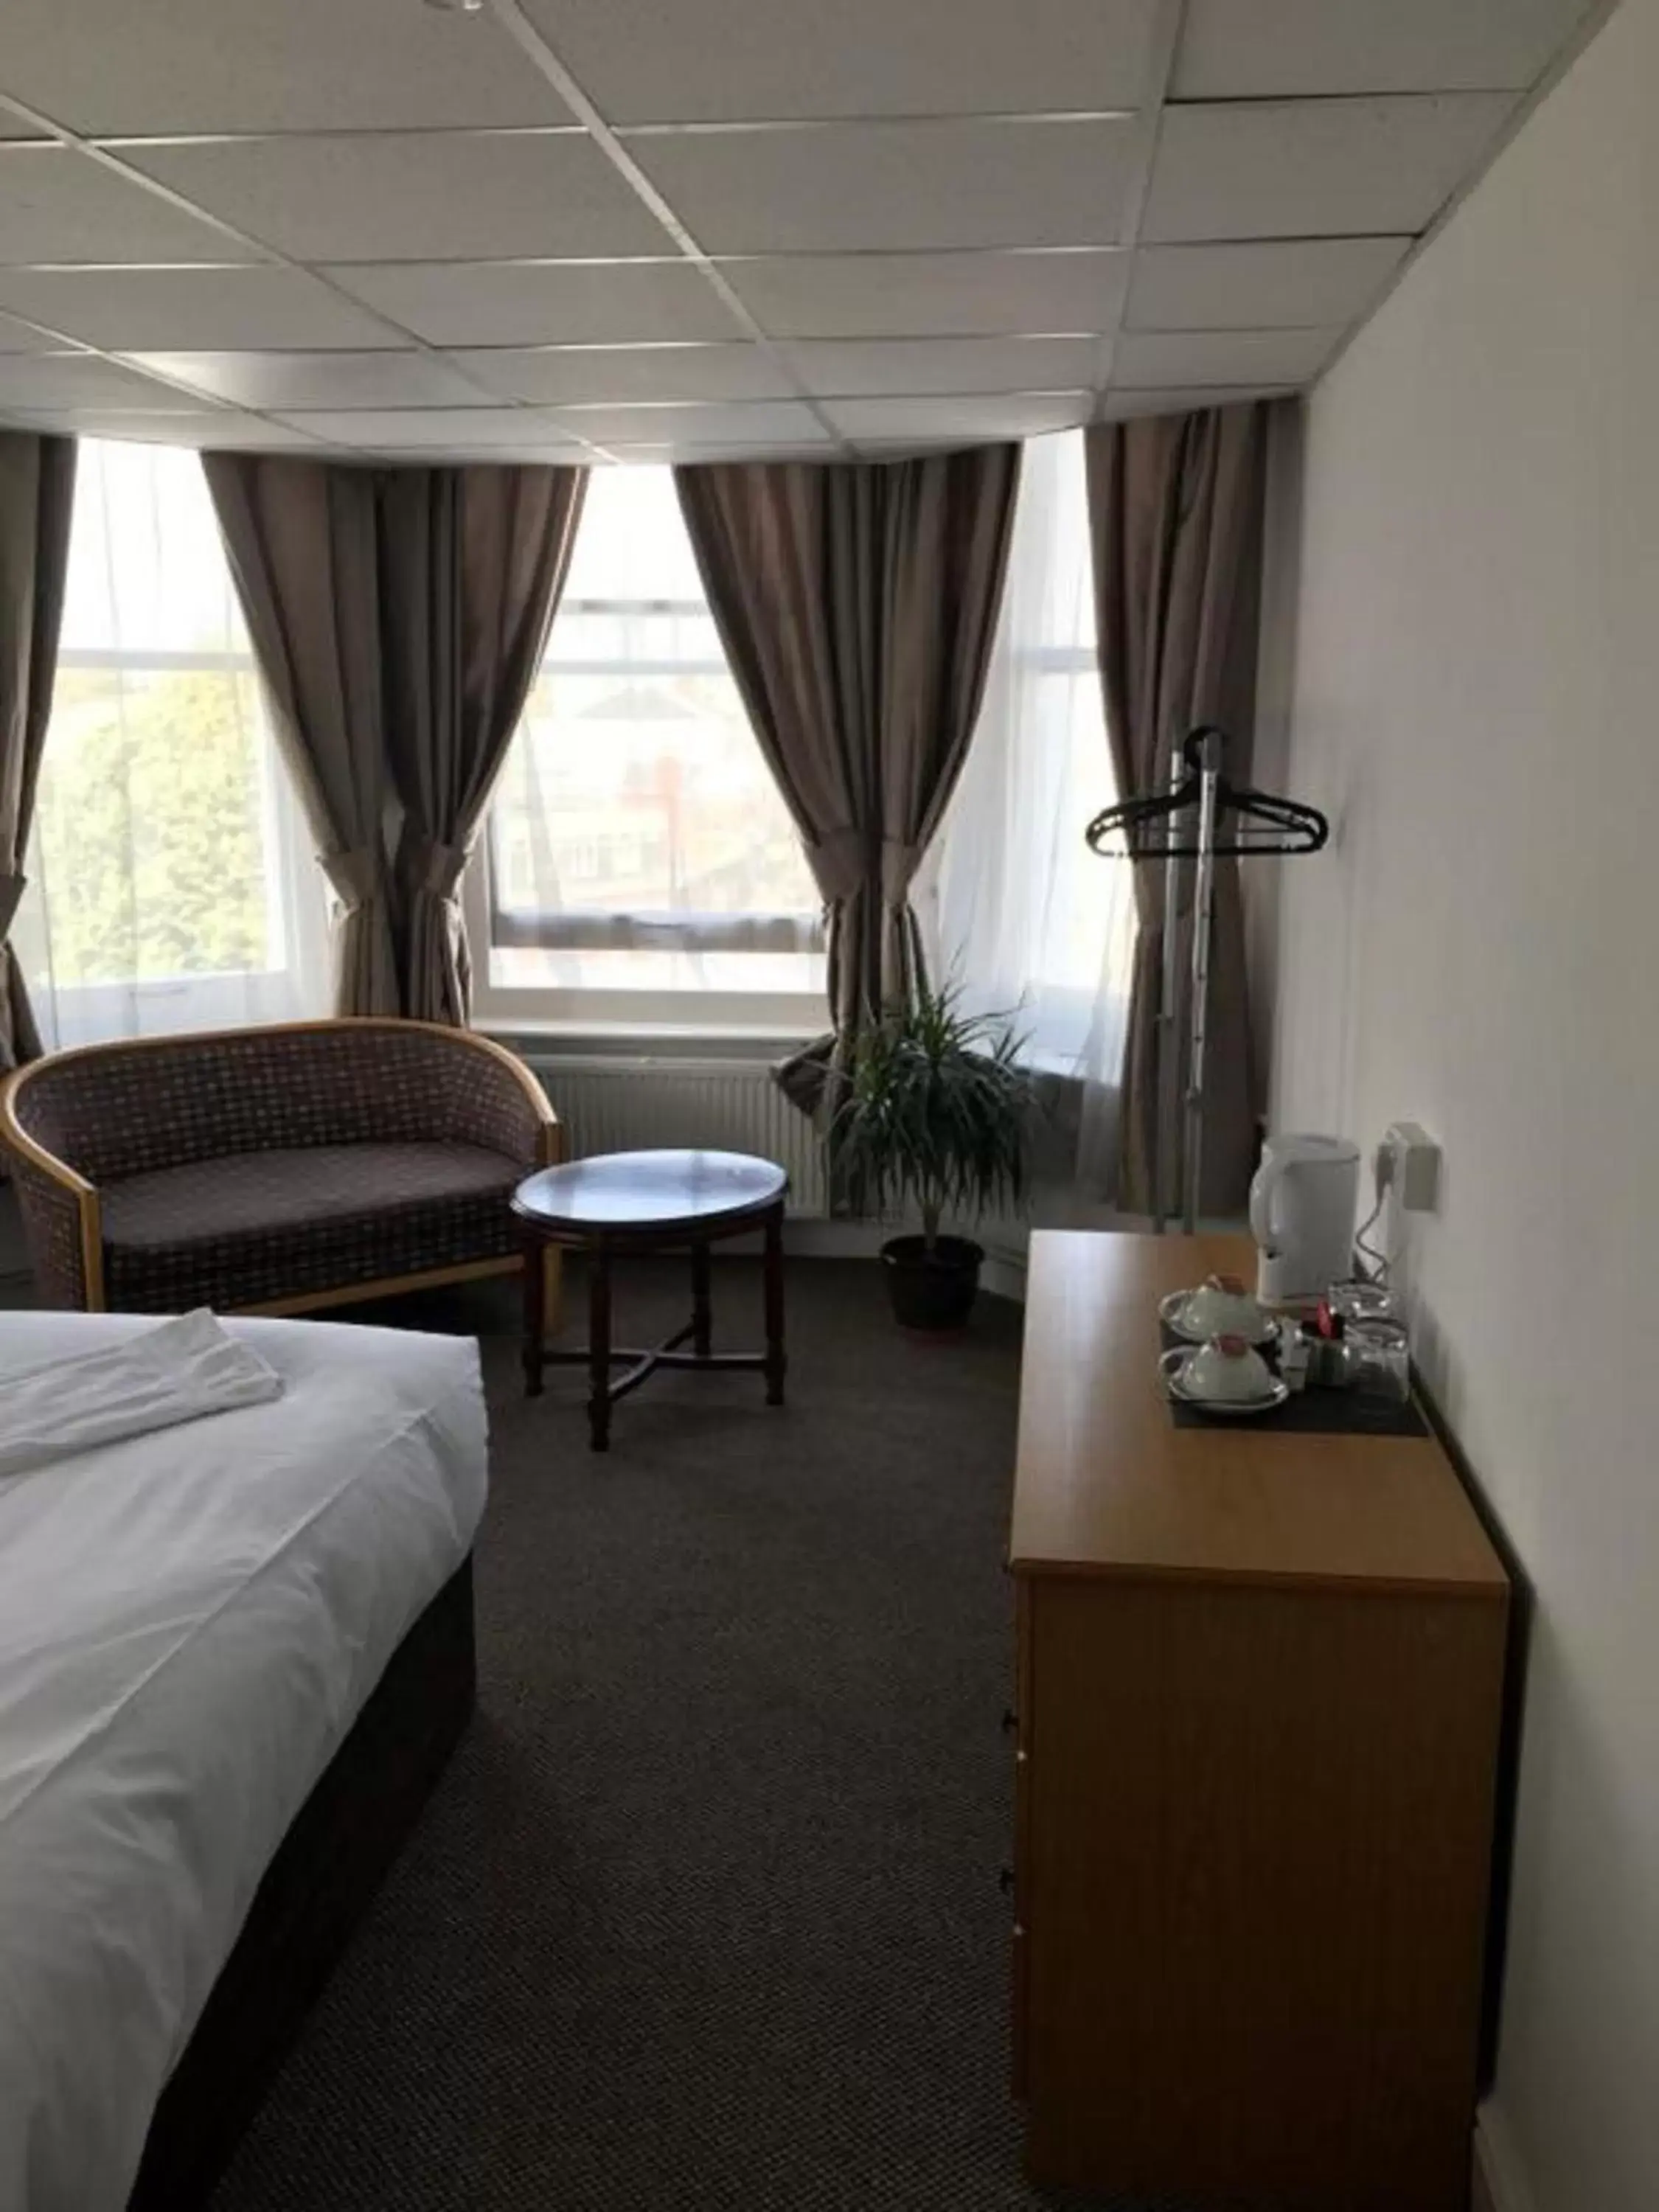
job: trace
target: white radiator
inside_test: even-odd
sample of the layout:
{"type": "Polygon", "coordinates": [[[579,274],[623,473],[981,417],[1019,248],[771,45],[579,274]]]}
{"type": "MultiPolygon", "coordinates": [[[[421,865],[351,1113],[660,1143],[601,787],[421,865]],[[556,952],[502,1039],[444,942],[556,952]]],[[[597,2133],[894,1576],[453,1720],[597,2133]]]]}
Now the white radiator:
{"type": "Polygon", "coordinates": [[[566,1126],[570,1157],[658,1147],[704,1147],[756,1154],[784,1165],[791,1179],[787,1211],[791,1215],[822,1218],[828,1214],[821,1146],[813,1124],[778,1091],[769,1063],[745,1060],[546,1055],[532,1060],[556,1111],[566,1126]]]}

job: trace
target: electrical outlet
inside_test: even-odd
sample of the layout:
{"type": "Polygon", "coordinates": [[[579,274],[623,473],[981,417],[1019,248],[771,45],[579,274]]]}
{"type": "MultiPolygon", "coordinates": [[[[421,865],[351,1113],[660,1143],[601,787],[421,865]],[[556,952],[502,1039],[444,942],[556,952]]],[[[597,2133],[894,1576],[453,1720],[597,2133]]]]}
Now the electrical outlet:
{"type": "Polygon", "coordinates": [[[1401,1120],[1390,1125],[1383,1137],[1383,1148],[1392,1158],[1392,1172],[1389,1179],[1398,1205],[1406,1212],[1432,1212],[1437,1202],[1441,1150],[1419,1123],[1401,1120]]]}

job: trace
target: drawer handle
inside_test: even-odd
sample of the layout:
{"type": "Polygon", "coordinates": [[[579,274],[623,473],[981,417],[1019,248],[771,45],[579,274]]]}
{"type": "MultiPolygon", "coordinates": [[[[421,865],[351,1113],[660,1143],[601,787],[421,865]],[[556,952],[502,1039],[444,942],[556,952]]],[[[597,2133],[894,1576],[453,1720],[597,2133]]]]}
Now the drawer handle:
{"type": "Polygon", "coordinates": [[[1000,1869],[998,1880],[1000,1887],[1005,1894],[1012,1893],[1015,1883],[1015,1874],[1012,1866],[1005,1865],[1000,1869]]]}
{"type": "Polygon", "coordinates": [[[1018,1733],[1019,1721],[1017,1711],[1012,1706],[1005,1707],[1001,1718],[1001,1727],[1004,1733],[1018,1733]]]}

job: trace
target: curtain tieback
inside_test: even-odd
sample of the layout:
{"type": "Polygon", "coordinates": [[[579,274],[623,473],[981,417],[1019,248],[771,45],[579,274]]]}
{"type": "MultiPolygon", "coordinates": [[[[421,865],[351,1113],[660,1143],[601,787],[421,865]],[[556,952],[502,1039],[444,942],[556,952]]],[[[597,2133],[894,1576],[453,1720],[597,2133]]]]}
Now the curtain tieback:
{"type": "Polygon", "coordinates": [[[883,838],[880,853],[882,895],[885,906],[897,911],[904,907],[909,886],[921,860],[921,848],[894,839],[883,838]]]}
{"type": "Polygon", "coordinates": [[[20,872],[0,872],[0,940],[9,933],[28,879],[20,872]]]}
{"type": "Polygon", "coordinates": [[[375,848],[362,847],[319,856],[319,863],[329,882],[348,912],[362,907],[380,895],[382,888],[383,866],[380,852],[375,848]]]}
{"type": "Polygon", "coordinates": [[[454,898],[471,853],[467,846],[446,844],[434,840],[422,839],[412,842],[409,860],[410,879],[416,891],[425,892],[444,900],[454,898]]]}
{"type": "Polygon", "coordinates": [[[921,857],[921,848],[891,837],[873,841],[851,827],[834,830],[806,847],[806,856],[823,897],[830,904],[846,899],[862,890],[873,889],[878,874],[883,902],[890,908],[902,909],[921,857]]]}
{"type": "Polygon", "coordinates": [[[849,826],[832,830],[807,844],[805,850],[816,882],[826,903],[833,904],[848,898],[868,884],[871,872],[867,859],[869,842],[862,833],[849,826]]]}

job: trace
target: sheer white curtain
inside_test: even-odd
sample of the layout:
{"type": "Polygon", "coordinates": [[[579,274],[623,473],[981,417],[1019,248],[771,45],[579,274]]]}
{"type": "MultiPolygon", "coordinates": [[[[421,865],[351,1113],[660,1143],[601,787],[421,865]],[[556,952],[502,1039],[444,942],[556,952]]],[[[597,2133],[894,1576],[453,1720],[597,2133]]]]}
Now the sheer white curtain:
{"type": "Polygon", "coordinates": [[[67,594],[52,718],[45,747],[24,896],[13,935],[47,1048],[122,1036],[275,1020],[328,1012],[327,896],[299,809],[267,725],[252,657],[197,453],[186,449],[82,441],[79,455],[67,594]]]}
{"type": "Polygon", "coordinates": [[[1051,1107],[1045,1169],[1096,1200],[1108,1195],[1133,939],[1133,890],[1127,864],[1097,858],[1083,842],[1087,822],[1115,796],[1096,654],[1083,434],[1080,430],[1027,442],[999,630],[978,728],[949,810],[925,865],[918,905],[933,975],[957,981],[971,1007],[1011,1013],[1051,1107]]]}

